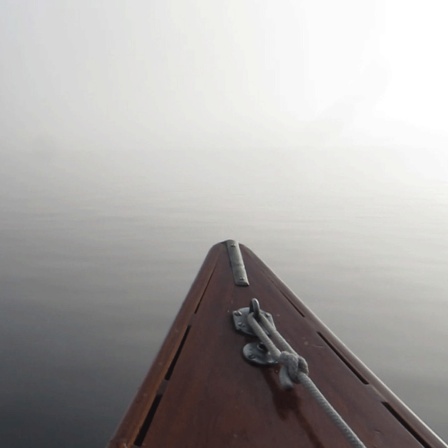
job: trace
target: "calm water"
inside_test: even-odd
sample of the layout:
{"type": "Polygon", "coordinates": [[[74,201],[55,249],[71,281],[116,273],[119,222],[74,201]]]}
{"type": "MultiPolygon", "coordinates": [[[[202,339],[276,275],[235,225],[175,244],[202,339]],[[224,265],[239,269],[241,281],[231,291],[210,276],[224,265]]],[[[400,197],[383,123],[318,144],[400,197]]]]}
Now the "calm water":
{"type": "Polygon", "coordinates": [[[263,151],[144,151],[132,153],[66,152],[49,150],[0,155],[0,352],[0,439],[4,447],[101,447],[107,442],[146,372],[210,245],[232,237],[251,247],[387,385],[442,437],[448,440],[448,350],[446,342],[448,338],[448,185],[442,176],[429,176],[419,168],[418,155],[409,157],[399,151],[335,150],[263,151]]]}

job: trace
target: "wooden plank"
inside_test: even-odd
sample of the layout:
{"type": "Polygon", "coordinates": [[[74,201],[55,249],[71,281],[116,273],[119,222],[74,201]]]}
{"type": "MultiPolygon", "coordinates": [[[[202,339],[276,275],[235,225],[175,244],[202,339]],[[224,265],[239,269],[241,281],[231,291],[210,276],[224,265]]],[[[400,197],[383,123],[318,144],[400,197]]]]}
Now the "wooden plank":
{"type": "Polygon", "coordinates": [[[356,356],[351,352],[345,344],[341,342],[315,314],[276,276],[272,272],[251,250],[246,247],[242,247],[242,249],[245,259],[253,259],[258,265],[260,270],[260,274],[270,279],[275,286],[298,311],[309,319],[315,329],[324,341],[359,378],[363,382],[371,388],[376,393],[383,404],[396,419],[413,434],[415,438],[421,442],[422,446],[439,446],[446,447],[447,445],[420,419],[356,356]]]}
{"type": "Polygon", "coordinates": [[[124,417],[108,445],[109,448],[130,448],[138,438],[144,425],[148,423],[148,416],[158,394],[163,393],[164,380],[188,329],[191,319],[203,296],[214,270],[218,257],[223,254],[223,245],[217,245],[211,248],[170,330],[149,371],[124,417]]]}
{"type": "Polygon", "coordinates": [[[264,309],[273,315],[277,327],[296,350],[308,360],[311,378],[368,447],[447,447],[402,404],[320,321],[249,249],[241,247],[250,284],[247,288],[234,285],[232,271],[224,243],[212,248],[155,362],[109,447],[120,448],[133,446],[183,448],[244,448],[248,447],[267,448],[280,444],[284,447],[346,447],[345,440],[323,412],[299,384],[291,391],[281,391],[278,379],[278,367],[262,368],[249,365],[241,355],[242,345],[254,339],[235,333],[232,322],[232,311],[248,305],[252,297],[257,297],[264,309]]]}

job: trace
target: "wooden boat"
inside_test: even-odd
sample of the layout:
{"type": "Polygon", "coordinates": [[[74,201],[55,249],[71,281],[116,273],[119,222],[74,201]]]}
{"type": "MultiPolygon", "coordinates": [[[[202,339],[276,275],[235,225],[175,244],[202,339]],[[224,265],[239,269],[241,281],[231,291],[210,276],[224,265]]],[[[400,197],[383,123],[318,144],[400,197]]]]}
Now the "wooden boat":
{"type": "Polygon", "coordinates": [[[272,272],[254,253],[244,246],[230,240],[211,248],[161,349],[130,407],[109,444],[109,448],[147,447],[152,448],[209,448],[336,447],[351,446],[340,430],[301,384],[297,384],[290,390],[283,390],[279,377],[280,365],[254,366],[242,356],[243,345],[254,342],[261,351],[267,352],[254,336],[240,334],[235,328],[235,316],[248,307],[254,297],[258,299],[263,310],[271,314],[277,328],[294,349],[307,360],[310,377],[335,410],[366,447],[448,447],[386,387],[272,272]]]}

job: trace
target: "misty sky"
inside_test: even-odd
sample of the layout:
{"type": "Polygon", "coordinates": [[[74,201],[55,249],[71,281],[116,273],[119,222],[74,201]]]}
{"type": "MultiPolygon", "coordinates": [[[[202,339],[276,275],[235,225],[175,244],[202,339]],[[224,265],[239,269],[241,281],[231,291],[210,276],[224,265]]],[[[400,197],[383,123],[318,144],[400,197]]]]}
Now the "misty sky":
{"type": "Polygon", "coordinates": [[[447,143],[448,65],[446,54],[448,5],[442,1],[300,1],[219,1],[194,0],[117,1],[5,0],[0,3],[0,96],[0,139],[2,150],[30,150],[47,146],[51,149],[101,149],[228,148],[296,148],[302,146],[387,145],[420,148],[425,145],[442,152],[447,143]]]}

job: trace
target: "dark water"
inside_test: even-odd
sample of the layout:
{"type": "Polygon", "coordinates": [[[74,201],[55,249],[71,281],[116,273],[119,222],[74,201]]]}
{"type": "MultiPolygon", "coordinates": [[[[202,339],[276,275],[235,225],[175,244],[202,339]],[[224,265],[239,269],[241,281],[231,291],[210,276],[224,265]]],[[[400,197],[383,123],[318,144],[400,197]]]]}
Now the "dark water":
{"type": "Polygon", "coordinates": [[[3,447],[100,447],[105,445],[144,376],[210,245],[232,237],[251,247],[391,389],[443,438],[448,439],[448,350],[447,346],[448,284],[448,186],[443,177],[416,169],[418,158],[410,166],[401,152],[305,151],[226,151],[103,153],[42,151],[0,155],[0,354],[0,438],[3,447]]]}

